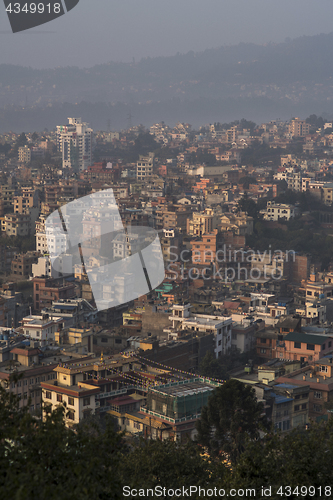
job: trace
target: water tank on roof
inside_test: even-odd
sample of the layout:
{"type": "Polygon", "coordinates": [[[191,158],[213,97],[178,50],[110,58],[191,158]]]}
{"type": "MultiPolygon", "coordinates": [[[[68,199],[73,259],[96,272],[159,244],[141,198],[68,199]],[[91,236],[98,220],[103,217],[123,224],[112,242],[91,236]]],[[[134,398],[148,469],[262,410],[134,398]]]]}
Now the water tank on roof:
{"type": "Polygon", "coordinates": [[[319,299],[324,299],[325,298],[325,294],[320,294],[319,297],[319,299]]]}

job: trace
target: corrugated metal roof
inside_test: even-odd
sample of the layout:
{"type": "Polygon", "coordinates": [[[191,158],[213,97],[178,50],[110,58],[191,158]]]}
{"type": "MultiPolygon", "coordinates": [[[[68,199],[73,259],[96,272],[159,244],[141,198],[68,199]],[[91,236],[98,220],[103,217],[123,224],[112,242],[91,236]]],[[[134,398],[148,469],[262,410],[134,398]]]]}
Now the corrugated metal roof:
{"type": "Polygon", "coordinates": [[[324,344],[327,340],[333,340],[333,338],[329,336],[317,335],[313,334],[309,334],[298,332],[291,332],[285,336],[283,340],[299,342],[304,343],[308,343],[320,345],[324,344]]]}

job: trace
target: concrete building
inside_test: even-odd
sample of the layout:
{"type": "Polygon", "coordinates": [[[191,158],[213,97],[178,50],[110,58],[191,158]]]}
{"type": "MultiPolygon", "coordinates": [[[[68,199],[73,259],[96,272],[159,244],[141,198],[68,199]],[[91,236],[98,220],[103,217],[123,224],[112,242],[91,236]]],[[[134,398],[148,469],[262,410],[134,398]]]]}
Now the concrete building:
{"type": "Polygon", "coordinates": [[[285,360],[299,360],[302,362],[310,362],[317,361],[333,351],[333,337],[326,335],[309,334],[298,332],[291,332],[286,335],[276,348],[276,357],[285,360]]]}
{"type": "Polygon", "coordinates": [[[93,130],[89,128],[87,123],[82,122],[81,118],[68,118],[69,126],[57,126],[57,142],[58,148],[62,153],[62,168],[71,168],[75,171],[85,171],[92,162],[92,152],[93,130]]]}
{"type": "Polygon", "coordinates": [[[283,433],[293,429],[301,425],[306,425],[309,421],[309,399],[310,387],[307,385],[297,385],[284,382],[285,383],[279,383],[273,386],[272,391],[270,395],[273,397],[272,420],[275,429],[279,430],[283,433]]]}
{"type": "Polygon", "coordinates": [[[16,254],[13,259],[11,263],[11,274],[17,277],[21,277],[22,279],[27,278],[32,275],[32,264],[36,264],[40,253],[35,251],[31,251],[23,254],[16,254]]]}
{"type": "Polygon", "coordinates": [[[298,214],[298,210],[294,205],[276,203],[273,201],[267,201],[267,208],[263,210],[260,210],[260,212],[263,216],[264,220],[273,221],[284,221],[282,220],[288,221],[293,218],[298,214]]]}
{"type": "Polygon", "coordinates": [[[18,161],[22,163],[30,163],[31,161],[31,149],[26,145],[22,147],[19,147],[18,150],[18,161]]]}
{"type": "Polygon", "coordinates": [[[220,231],[231,231],[235,234],[244,236],[247,235],[251,235],[253,232],[253,217],[249,216],[244,212],[223,214],[220,220],[220,231]]]}
{"type": "Polygon", "coordinates": [[[204,212],[193,212],[192,218],[187,220],[187,233],[188,235],[201,237],[204,234],[208,233],[212,233],[218,226],[218,217],[211,208],[207,208],[204,212]]]}
{"type": "Polygon", "coordinates": [[[19,236],[24,237],[29,236],[31,227],[31,219],[29,214],[6,214],[1,222],[1,226],[2,232],[9,236],[19,236]]]}
{"type": "Polygon", "coordinates": [[[62,299],[52,302],[52,306],[42,310],[42,314],[50,316],[48,317],[58,316],[62,317],[64,321],[64,328],[74,328],[85,322],[94,323],[97,319],[97,309],[92,306],[89,302],[81,298],[74,299],[62,299]]]}
{"type": "Polygon", "coordinates": [[[168,334],[169,339],[178,339],[181,335],[181,331],[186,330],[189,332],[197,332],[214,335],[214,351],[216,358],[228,353],[231,349],[232,319],[231,317],[199,314],[192,315],[190,311],[191,305],[188,303],[183,305],[174,304],[172,307],[172,314],[169,318],[172,324],[171,328],[164,329],[168,334]]]}
{"type": "MultiPolygon", "coordinates": [[[[282,375],[276,379],[277,383],[289,384],[301,386],[310,388],[309,397],[309,419],[319,422],[322,420],[328,420],[332,414],[325,408],[325,404],[332,400],[333,396],[333,374],[332,370],[333,364],[333,358],[331,354],[327,356],[322,358],[319,361],[311,362],[306,366],[299,369],[288,374],[282,375]]],[[[302,401],[297,400],[294,404],[300,404],[302,401]]]]}
{"type": "Polygon", "coordinates": [[[274,175],[273,179],[280,181],[284,180],[287,184],[289,189],[299,192],[303,189],[303,183],[302,176],[300,168],[293,166],[285,166],[283,170],[274,175]]]}
{"type": "Polygon", "coordinates": [[[146,405],[140,407],[140,413],[164,425],[157,427],[153,425],[150,429],[147,425],[144,432],[145,438],[160,439],[171,439],[175,441],[185,442],[187,438],[194,439],[197,433],[195,427],[195,422],[201,416],[202,408],[207,405],[208,399],[214,389],[222,384],[212,382],[207,379],[195,378],[158,386],[153,388],[149,386],[146,405]]]}
{"type": "Polygon", "coordinates": [[[37,312],[46,307],[51,307],[54,300],[65,299],[70,299],[76,297],[76,288],[75,284],[71,281],[67,281],[62,278],[55,278],[44,276],[36,277],[32,278],[33,286],[33,294],[34,308],[37,312]]]}
{"type": "Polygon", "coordinates": [[[146,156],[142,155],[139,155],[139,160],[137,161],[136,174],[137,180],[143,180],[146,178],[152,177],[153,173],[154,163],[154,153],[148,153],[150,154],[146,156]]]}
{"type": "Polygon", "coordinates": [[[306,123],[306,121],[299,118],[292,119],[289,125],[289,132],[292,137],[304,137],[309,134],[310,130],[310,124],[306,123]]]}
{"type": "Polygon", "coordinates": [[[95,414],[97,405],[96,396],[100,392],[100,388],[92,386],[81,381],[82,379],[82,374],[67,374],[68,370],[58,367],[54,369],[57,374],[57,380],[41,382],[42,392],[42,398],[43,404],[54,410],[58,407],[66,403],[66,407],[67,411],[65,417],[65,422],[68,427],[79,423],[86,416],[95,414]]]}
{"type": "Polygon", "coordinates": [[[47,314],[40,315],[32,315],[22,318],[22,327],[24,335],[28,338],[36,342],[38,342],[41,347],[51,344],[55,344],[55,333],[60,330],[64,327],[64,319],[58,315],[59,316],[55,316],[47,314]]]}

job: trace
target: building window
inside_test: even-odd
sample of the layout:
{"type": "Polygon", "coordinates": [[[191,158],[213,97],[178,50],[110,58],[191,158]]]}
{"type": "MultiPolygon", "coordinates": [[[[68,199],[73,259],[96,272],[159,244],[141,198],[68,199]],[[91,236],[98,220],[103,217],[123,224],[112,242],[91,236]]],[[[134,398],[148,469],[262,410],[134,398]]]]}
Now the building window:
{"type": "Polygon", "coordinates": [[[72,397],[68,397],[68,405],[73,406],[74,406],[74,398],[72,397]]]}
{"type": "Polygon", "coordinates": [[[52,396],[50,391],[46,391],[45,396],[46,399],[52,399],[52,396]]]}
{"type": "Polygon", "coordinates": [[[301,343],[299,342],[294,342],[294,348],[297,349],[301,349],[301,343]]]}
{"type": "Polygon", "coordinates": [[[58,394],[57,395],[57,400],[58,402],[62,402],[63,398],[62,400],[62,395],[58,394]]]}
{"type": "Polygon", "coordinates": [[[283,421],[283,431],[289,430],[290,426],[290,422],[288,419],[287,421],[283,421]]]}
{"type": "Polygon", "coordinates": [[[315,391],[314,393],[314,397],[320,399],[322,398],[322,393],[318,391],[315,391]]]}
{"type": "Polygon", "coordinates": [[[307,350],[315,350],[315,345],[313,344],[307,344],[307,350]]]}
{"type": "Polygon", "coordinates": [[[295,404],[294,411],[299,411],[300,409],[300,405],[296,405],[295,404]]]}
{"type": "Polygon", "coordinates": [[[83,406],[87,406],[90,405],[90,397],[87,397],[83,399],[83,406]]]}
{"type": "Polygon", "coordinates": [[[73,420],[75,419],[75,415],[73,411],[69,411],[67,417],[68,415],[68,419],[73,420]]]}

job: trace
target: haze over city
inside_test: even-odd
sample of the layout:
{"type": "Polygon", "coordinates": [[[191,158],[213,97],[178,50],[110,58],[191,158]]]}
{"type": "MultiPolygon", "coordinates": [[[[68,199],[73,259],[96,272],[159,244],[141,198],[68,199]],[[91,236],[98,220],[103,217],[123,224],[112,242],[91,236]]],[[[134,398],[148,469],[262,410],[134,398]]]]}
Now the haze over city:
{"type": "Polygon", "coordinates": [[[199,51],[228,44],[282,42],[288,37],[295,38],[304,35],[313,35],[321,33],[329,33],[332,29],[333,5],[330,0],[315,2],[311,0],[276,1],[270,0],[208,0],[204,2],[197,0],[168,0],[164,1],[146,0],[127,0],[120,2],[112,2],[108,0],[81,0],[71,12],[43,26],[17,34],[11,33],[8,19],[4,12],[4,5],[0,6],[0,41],[5,50],[1,51],[0,62],[39,68],[52,68],[60,66],[68,66],[89,67],[111,61],[131,62],[134,58],[139,61],[142,57],[171,56],[178,52],[199,51]]]}

